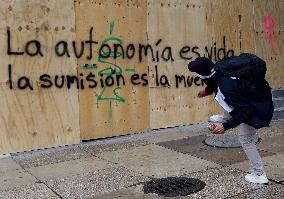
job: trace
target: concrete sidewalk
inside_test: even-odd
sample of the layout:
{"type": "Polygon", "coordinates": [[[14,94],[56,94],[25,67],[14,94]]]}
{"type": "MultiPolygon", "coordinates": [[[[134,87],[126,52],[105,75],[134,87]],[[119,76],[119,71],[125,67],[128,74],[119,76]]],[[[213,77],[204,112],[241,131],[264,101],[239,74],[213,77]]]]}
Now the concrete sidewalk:
{"type": "Polygon", "coordinates": [[[33,198],[37,199],[44,198],[98,198],[102,199],[125,198],[131,199],[146,198],[164,198],[154,194],[144,194],[143,185],[153,179],[174,176],[184,176],[199,179],[205,182],[206,186],[203,190],[185,197],[175,197],[179,198],[267,198],[284,198],[284,120],[272,121],[271,127],[262,129],[259,134],[262,140],[258,145],[262,155],[268,177],[270,181],[268,185],[256,185],[245,182],[244,177],[249,167],[244,154],[240,148],[229,149],[209,147],[201,142],[209,136],[212,136],[207,129],[206,124],[179,127],[159,130],[138,134],[87,142],[77,145],[13,154],[9,157],[1,157],[0,162],[0,198],[33,198]]]}

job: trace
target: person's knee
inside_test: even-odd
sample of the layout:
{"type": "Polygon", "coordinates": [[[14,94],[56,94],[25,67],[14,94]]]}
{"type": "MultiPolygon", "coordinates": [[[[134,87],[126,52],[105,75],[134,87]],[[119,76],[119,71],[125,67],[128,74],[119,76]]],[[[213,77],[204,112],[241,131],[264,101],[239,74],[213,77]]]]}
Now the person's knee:
{"type": "Polygon", "coordinates": [[[247,147],[252,145],[254,140],[254,138],[250,136],[240,135],[239,137],[239,141],[243,147],[244,146],[247,147]]]}
{"type": "Polygon", "coordinates": [[[246,143],[247,143],[247,141],[245,137],[240,135],[239,138],[239,142],[240,142],[242,146],[246,143]]]}

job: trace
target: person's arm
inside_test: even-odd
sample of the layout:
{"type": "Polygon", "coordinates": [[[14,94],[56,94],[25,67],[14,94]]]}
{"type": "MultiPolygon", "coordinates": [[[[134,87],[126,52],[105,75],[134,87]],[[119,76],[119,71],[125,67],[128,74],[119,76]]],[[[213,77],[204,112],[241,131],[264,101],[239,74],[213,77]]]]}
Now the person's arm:
{"type": "Polygon", "coordinates": [[[243,123],[253,114],[253,108],[250,104],[248,100],[248,99],[241,95],[237,92],[230,91],[224,94],[225,97],[225,101],[230,105],[234,107],[234,110],[232,110],[236,113],[233,113],[231,118],[224,123],[223,124],[224,130],[226,130],[234,128],[243,123]]]}

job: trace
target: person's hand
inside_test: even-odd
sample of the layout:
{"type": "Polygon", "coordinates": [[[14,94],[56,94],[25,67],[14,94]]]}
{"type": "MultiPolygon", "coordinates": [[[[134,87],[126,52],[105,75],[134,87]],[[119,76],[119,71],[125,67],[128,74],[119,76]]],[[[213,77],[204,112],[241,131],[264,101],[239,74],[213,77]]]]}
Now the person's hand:
{"type": "Polygon", "coordinates": [[[216,126],[212,131],[213,134],[224,134],[225,132],[225,130],[222,123],[214,123],[216,126]]]}

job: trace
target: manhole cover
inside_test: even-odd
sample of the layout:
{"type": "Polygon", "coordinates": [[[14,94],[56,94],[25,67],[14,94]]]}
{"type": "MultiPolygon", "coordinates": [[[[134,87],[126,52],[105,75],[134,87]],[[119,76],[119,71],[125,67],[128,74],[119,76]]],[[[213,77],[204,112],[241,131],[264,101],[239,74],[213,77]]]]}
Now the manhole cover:
{"type": "Polygon", "coordinates": [[[156,179],[148,182],[144,185],[143,189],[145,194],[151,193],[155,193],[159,195],[160,196],[168,197],[185,196],[195,193],[203,189],[206,185],[203,181],[197,179],[182,177],[167,177],[169,178],[156,179]]]}
{"type": "MultiPolygon", "coordinates": [[[[236,148],[241,147],[241,143],[239,141],[239,135],[237,134],[222,134],[224,135],[213,136],[206,139],[205,139],[204,143],[210,146],[211,146],[223,148],[236,148]]],[[[257,142],[258,144],[261,140],[259,137],[257,142]]]]}

